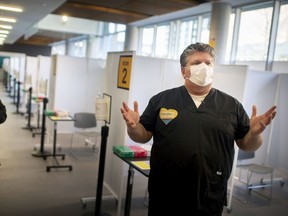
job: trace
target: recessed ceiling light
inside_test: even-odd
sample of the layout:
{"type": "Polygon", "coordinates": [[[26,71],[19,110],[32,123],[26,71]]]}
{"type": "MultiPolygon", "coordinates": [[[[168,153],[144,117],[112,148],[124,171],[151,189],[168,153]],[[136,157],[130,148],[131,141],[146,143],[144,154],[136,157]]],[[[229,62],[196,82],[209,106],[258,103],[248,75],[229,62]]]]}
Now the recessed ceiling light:
{"type": "Polygon", "coordinates": [[[6,38],[7,36],[8,35],[2,34],[0,34],[0,38],[6,38]]]}
{"type": "Polygon", "coordinates": [[[12,18],[4,17],[0,17],[0,21],[7,22],[15,23],[16,21],[16,19],[12,18]]]}
{"type": "Polygon", "coordinates": [[[66,15],[63,15],[62,17],[62,21],[65,22],[67,22],[68,18],[66,15]]]}
{"type": "Polygon", "coordinates": [[[0,33],[5,34],[9,34],[9,31],[5,30],[0,30],[0,33]]]}
{"type": "Polygon", "coordinates": [[[0,38],[0,45],[4,45],[3,44],[5,40],[4,38],[0,38]]]}
{"type": "Polygon", "coordinates": [[[7,29],[12,29],[12,26],[8,25],[1,25],[0,23],[0,28],[7,29]]]}
{"type": "Polygon", "coordinates": [[[6,5],[0,5],[0,9],[2,10],[6,10],[16,12],[23,12],[23,9],[19,7],[10,6],[6,5]]]}

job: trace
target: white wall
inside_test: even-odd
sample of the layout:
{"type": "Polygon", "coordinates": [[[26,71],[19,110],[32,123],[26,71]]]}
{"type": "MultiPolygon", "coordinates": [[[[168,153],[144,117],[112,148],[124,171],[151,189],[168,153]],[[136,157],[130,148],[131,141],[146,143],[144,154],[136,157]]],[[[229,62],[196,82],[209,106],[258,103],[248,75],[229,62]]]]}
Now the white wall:
{"type": "Polygon", "coordinates": [[[239,100],[243,104],[245,88],[245,84],[247,77],[247,73],[248,67],[244,65],[216,65],[214,71],[215,69],[215,77],[213,83],[213,87],[219,90],[227,93],[239,100]]]}
{"type": "MultiPolygon", "coordinates": [[[[272,137],[270,145],[271,145],[270,152],[268,160],[268,163],[274,167],[281,168],[288,173],[288,156],[287,158],[288,151],[288,147],[287,142],[288,138],[288,134],[287,130],[288,126],[288,93],[287,95],[288,89],[288,74],[279,74],[278,79],[278,85],[276,102],[277,108],[277,114],[272,126],[273,126],[272,137]]],[[[284,176],[279,176],[282,177],[284,176]]]]}
{"type": "MultiPolygon", "coordinates": [[[[264,61],[240,61],[235,63],[235,64],[240,65],[246,65],[250,68],[248,69],[254,70],[265,71],[266,67],[266,62],[264,61]]],[[[288,62],[286,61],[274,61],[272,65],[272,71],[278,73],[288,73],[288,62]]]]}
{"type": "Polygon", "coordinates": [[[279,73],[288,74],[288,62],[286,61],[279,62],[275,61],[274,63],[273,61],[272,71],[279,73]]]}
{"type": "MultiPolygon", "coordinates": [[[[249,116],[252,114],[252,105],[256,105],[257,109],[257,114],[262,114],[275,104],[276,94],[278,75],[274,73],[270,72],[261,71],[249,70],[246,83],[245,92],[244,106],[249,116]]],[[[263,143],[261,147],[255,152],[255,158],[251,161],[258,163],[266,163],[266,155],[271,129],[269,125],[263,133],[263,143]]]]}

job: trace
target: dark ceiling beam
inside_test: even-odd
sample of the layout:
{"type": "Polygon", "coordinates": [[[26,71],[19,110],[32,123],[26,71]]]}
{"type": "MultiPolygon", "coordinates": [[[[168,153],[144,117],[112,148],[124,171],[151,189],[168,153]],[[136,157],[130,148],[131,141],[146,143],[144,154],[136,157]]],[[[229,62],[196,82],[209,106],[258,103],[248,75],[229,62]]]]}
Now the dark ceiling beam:
{"type": "Polygon", "coordinates": [[[116,15],[120,15],[133,17],[139,19],[144,19],[149,17],[149,15],[141,13],[137,13],[129,11],[121,10],[118,9],[101,6],[100,6],[93,4],[85,4],[69,2],[67,2],[57,10],[56,11],[57,14],[57,11],[62,11],[64,12],[66,8],[68,13],[70,8],[86,10],[95,11],[106,13],[110,13],[116,15]]]}

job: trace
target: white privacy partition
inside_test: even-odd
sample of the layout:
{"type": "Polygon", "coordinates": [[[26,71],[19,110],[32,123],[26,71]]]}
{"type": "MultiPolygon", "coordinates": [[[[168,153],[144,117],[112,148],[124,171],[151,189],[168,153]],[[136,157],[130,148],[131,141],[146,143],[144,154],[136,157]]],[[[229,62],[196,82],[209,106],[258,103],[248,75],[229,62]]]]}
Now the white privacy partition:
{"type": "MultiPolygon", "coordinates": [[[[273,130],[271,134],[272,138],[270,143],[270,148],[268,162],[274,167],[281,168],[286,174],[287,179],[288,177],[288,156],[287,158],[288,151],[288,147],[287,142],[288,138],[288,134],[287,130],[288,126],[288,93],[287,95],[288,89],[288,73],[284,74],[279,74],[278,84],[277,101],[276,99],[277,105],[277,114],[273,126],[274,124],[273,130]]],[[[279,177],[283,177],[282,175],[279,177]]]]}
{"type": "MultiPolygon", "coordinates": [[[[104,185],[114,192],[117,197],[118,195],[118,206],[121,207],[123,193],[122,192],[123,178],[122,180],[123,172],[123,164],[113,154],[112,149],[113,145],[123,145],[125,142],[126,132],[126,128],[125,123],[120,112],[120,107],[122,106],[122,102],[124,101],[128,102],[129,94],[129,90],[122,89],[117,87],[118,69],[119,62],[120,56],[125,55],[131,55],[135,57],[133,52],[112,52],[108,54],[106,64],[106,68],[105,72],[106,76],[106,87],[104,92],[112,96],[111,120],[111,124],[107,126],[109,126],[109,132],[107,146],[106,157],[105,170],[104,185]]],[[[133,71],[134,63],[132,62],[132,79],[133,75],[133,71]]]]}
{"type": "MultiPolygon", "coordinates": [[[[245,93],[245,97],[244,106],[250,116],[252,113],[252,107],[254,104],[257,108],[257,114],[262,114],[275,104],[277,86],[278,84],[278,74],[272,72],[262,71],[249,70],[246,83],[245,93]]],[[[270,133],[272,128],[270,124],[263,133],[263,143],[261,147],[256,151],[255,156],[253,160],[254,163],[266,164],[266,156],[268,149],[268,142],[270,138],[270,133]]]]}
{"type": "Polygon", "coordinates": [[[32,94],[35,94],[37,89],[37,72],[38,62],[36,57],[28,56],[26,56],[25,61],[25,72],[24,81],[22,85],[22,89],[23,89],[25,93],[23,94],[22,101],[20,109],[22,113],[26,113],[27,111],[27,105],[29,97],[29,93],[28,91],[31,86],[32,88],[32,94]]]}
{"type": "Polygon", "coordinates": [[[36,94],[37,87],[37,83],[38,73],[37,75],[38,69],[38,62],[37,57],[27,56],[26,57],[25,77],[25,80],[23,85],[23,89],[28,90],[31,86],[34,94],[35,92],[36,94]]]}
{"type": "Polygon", "coordinates": [[[37,77],[37,95],[40,96],[45,97],[49,97],[48,92],[49,92],[48,88],[49,84],[49,79],[51,68],[51,57],[43,56],[39,56],[37,57],[38,61],[37,67],[38,65],[37,72],[38,70],[37,77]]]}
{"type": "MultiPolygon", "coordinates": [[[[11,79],[7,81],[10,83],[8,84],[11,89],[10,96],[18,94],[16,93],[17,89],[14,93],[14,78],[16,82],[24,83],[25,71],[25,62],[26,56],[24,53],[4,52],[0,52],[0,56],[3,56],[8,57],[3,60],[3,66],[4,70],[8,73],[8,76],[11,76],[11,79]]],[[[22,86],[19,87],[22,88],[22,86]]],[[[22,97],[22,95],[19,96],[22,97]]],[[[22,100],[22,98],[19,99],[22,100]]]]}
{"type": "MultiPolygon", "coordinates": [[[[68,111],[73,116],[77,112],[95,112],[95,101],[98,92],[103,92],[105,81],[104,69],[105,65],[105,61],[102,60],[72,57],[68,56],[54,55],[51,59],[51,68],[49,82],[49,95],[47,109],[50,110],[59,110],[68,111]]],[[[73,129],[73,124],[59,124],[58,129],[59,133],[71,132],[73,129]]],[[[51,135],[52,125],[48,120],[47,125],[48,134],[51,135]]]]}

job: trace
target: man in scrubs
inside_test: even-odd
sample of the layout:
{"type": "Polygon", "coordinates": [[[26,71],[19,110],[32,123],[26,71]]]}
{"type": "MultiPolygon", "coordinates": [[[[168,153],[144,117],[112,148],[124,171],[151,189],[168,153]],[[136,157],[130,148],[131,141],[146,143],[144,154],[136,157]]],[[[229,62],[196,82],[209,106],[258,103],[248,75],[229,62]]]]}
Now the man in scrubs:
{"type": "Polygon", "coordinates": [[[276,106],[271,107],[268,111],[261,115],[257,115],[257,108],[253,105],[251,118],[249,118],[241,103],[230,95],[211,87],[214,75],[215,51],[209,44],[197,43],[188,46],[183,52],[180,57],[181,72],[185,85],[164,91],[152,97],[141,117],[138,111],[138,104],[136,100],[132,111],[124,101],[121,112],[127,125],[127,132],[133,141],[146,144],[153,136],[153,142],[150,161],[151,167],[148,186],[149,196],[149,216],[220,216],[226,203],[227,183],[231,172],[234,155],[234,140],[239,148],[245,151],[255,151],[261,146],[262,142],[261,134],[276,115],[276,106]]]}

